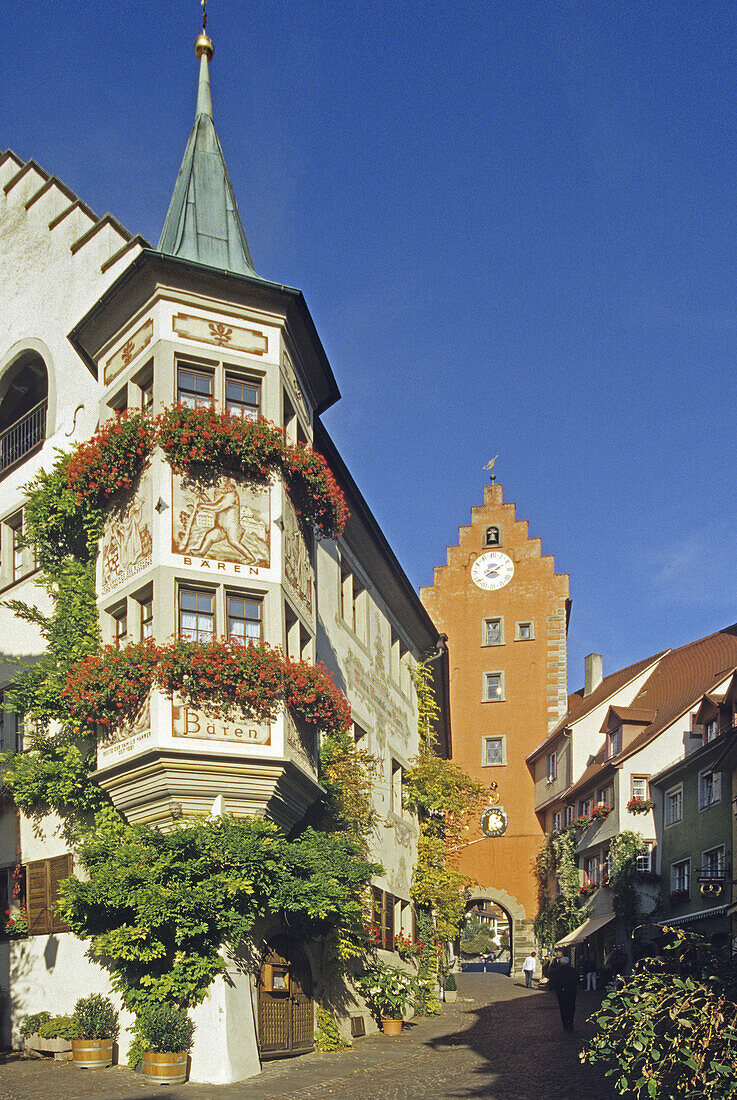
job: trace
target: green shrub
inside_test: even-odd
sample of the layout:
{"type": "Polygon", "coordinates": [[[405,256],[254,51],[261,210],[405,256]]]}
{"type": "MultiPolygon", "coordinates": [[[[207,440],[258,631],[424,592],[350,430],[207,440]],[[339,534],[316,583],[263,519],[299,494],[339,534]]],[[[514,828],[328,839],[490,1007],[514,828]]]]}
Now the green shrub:
{"type": "Polygon", "coordinates": [[[20,1027],[20,1033],[24,1038],[32,1034],[37,1034],[41,1025],[51,1019],[51,1014],[47,1011],[43,1011],[38,1013],[32,1014],[25,1018],[20,1027]]]}
{"type": "Polygon", "coordinates": [[[664,947],[663,955],[637,963],[632,975],[623,980],[620,986],[606,997],[592,1020],[598,1025],[598,1032],[581,1053],[582,1061],[600,1065],[613,1080],[616,1091],[636,1100],[682,1096],[710,1100],[732,1100],[737,1072],[737,967],[727,954],[722,955],[700,936],[674,928],[663,929],[671,938],[664,947]]]}
{"type": "Polygon", "coordinates": [[[110,1000],[99,994],[92,994],[85,998],[80,998],[76,1003],[74,1013],[78,1027],[78,1038],[86,1040],[103,1039],[116,1039],[119,1029],[117,1012],[110,1000]]]}
{"type": "Polygon", "coordinates": [[[451,972],[446,978],[444,983],[444,987],[446,991],[457,991],[457,985],[455,977],[451,972]]]}
{"type": "Polygon", "coordinates": [[[78,1037],[78,1027],[77,1022],[74,1016],[70,1016],[58,1015],[60,1016],[50,1017],[41,1024],[38,1030],[38,1034],[43,1038],[50,1039],[65,1039],[70,1040],[78,1037]]]}
{"type": "Polygon", "coordinates": [[[319,1004],[316,1010],[316,1030],[315,1037],[317,1050],[323,1053],[347,1049],[351,1045],[341,1036],[335,1020],[331,1013],[319,1004]]]}
{"type": "Polygon", "coordinates": [[[136,1030],[143,1050],[161,1053],[181,1053],[189,1050],[192,1045],[195,1026],[184,1009],[180,1009],[169,1003],[151,1005],[140,1015],[136,1023],[136,1030]]]}

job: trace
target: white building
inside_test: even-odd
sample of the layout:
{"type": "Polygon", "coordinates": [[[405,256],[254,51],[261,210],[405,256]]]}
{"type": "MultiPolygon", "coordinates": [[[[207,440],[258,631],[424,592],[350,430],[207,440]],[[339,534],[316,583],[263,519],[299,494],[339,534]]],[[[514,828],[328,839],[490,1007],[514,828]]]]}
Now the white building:
{"type": "MultiPolygon", "coordinates": [[[[357,739],[382,763],[375,796],[382,819],[370,853],[387,871],[373,888],[389,947],[392,932],[412,932],[409,894],[418,825],[401,807],[401,776],[417,749],[417,708],[409,669],[423,654],[440,650],[438,635],[318,417],[340,394],[302,293],[256,275],[212,118],[208,68],[213,46],[202,36],[197,45],[200,67],[196,117],[157,250],[106,215],[100,219],[58,179],[8,150],[0,159],[0,584],[3,597],[48,606],[36,580],[34,551],[18,548],[25,484],[61,450],[90,437],[115,411],[205,402],[248,416],[260,414],[284,429],[289,442],[313,445],[326,457],[345,494],[351,517],[340,540],[319,542],[303,532],[280,478],[261,490],[221,478],[201,491],[185,485],[156,451],[126,508],[109,517],[97,560],[97,596],[104,642],[158,638],[197,628],[203,636],[255,636],[298,658],[325,662],[352,706],[357,739]],[[231,495],[218,513],[217,493],[231,495]]],[[[98,780],[127,819],[169,827],[182,815],[209,814],[213,804],[234,815],[262,814],[289,828],[320,795],[316,743],[309,743],[284,715],[243,735],[221,720],[200,724],[198,716],[155,694],[131,735],[99,747],[98,780]]],[[[75,866],[59,820],[31,822],[6,801],[0,815],[0,872],[7,899],[11,872],[20,863],[37,892],[27,895],[31,936],[0,943],[0,986],[10,995],[3,1040],[7,1045],[24,1015],[43,1009],[68,1013],[80,995],[109,989],[107,974],[85,959],[85,948],[50,912],[57,882],[75,866]]],[[[258,976],[231,969],[193,1014],[197,1026],[191,1078],[224,1083],[258,1072],[261,1054],[289,1051],[290,1038],[265,1043],[258,1026],[263,989],[258,976]]],[[[0,688],[12,681],[17,660],[38,657],[44,646],[39,632],[0,607],[0,688]]],[[[22,740],[14,714],[3,710],[2,750],[13,752],[22,740]]],[[[312,1006],[306,974],[301,1038],[291,1049],[311,1048],[312,1006]]],[[[447,672],[443,656],[433,666],[443,707],[447,672]]],[[[257,944],[263,958],[282,942],[257,944]]],[[[373,1026],[362,1003],[351,1010],[373,1026]]],[[[121,1060],[130,1037],[121,1032],[121,1060]]]]}
{"type": "Polygon", "coordinates": [[[601,965],[616,946],[625,954],[631,953],[630,930],[615,918],[614,899],[608,884],[610,865],[609,851],[612,840],[625,830],[642,834],[646,847],[638,862],[641,920],[654,913],[662,893],[659,879],[662,869],[659,835],[661,822],[653,808],[649,778],[700,747],[706,738],[699,714],[705,694],[724,694],[737,667],[737,629],[733,626],[678,648],[666,650],[604,677],[601,656],[593,654],[586,658],[585,687],[569,696],[569,712],[527,759],[535,781],[535,809],[546,832],[575,829],[575,850],[582,892],[581,927],[565,941],[596,954],[601,965]]]}

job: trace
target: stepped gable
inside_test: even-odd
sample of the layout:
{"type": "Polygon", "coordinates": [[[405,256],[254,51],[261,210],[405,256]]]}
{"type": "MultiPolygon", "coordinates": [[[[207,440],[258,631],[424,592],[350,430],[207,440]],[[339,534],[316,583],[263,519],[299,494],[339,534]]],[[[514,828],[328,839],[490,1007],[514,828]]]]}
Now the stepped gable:
{"type": "Polygon", "coordinates": [[[109,212],[100,217],[62,181],[50,174],[33,159],[24,161],[8,148],[0,156],[0,221],[17,232],[22,231],[24,219],[35,236],[41,227],[49,235],[48,248],[67,249],[72,256],[83,255],[86,262],[93,251],[98,255],[100,273],[104,274],[127,257],[137,254],[148,243],[142,236],[134,236],[109,212]]]}

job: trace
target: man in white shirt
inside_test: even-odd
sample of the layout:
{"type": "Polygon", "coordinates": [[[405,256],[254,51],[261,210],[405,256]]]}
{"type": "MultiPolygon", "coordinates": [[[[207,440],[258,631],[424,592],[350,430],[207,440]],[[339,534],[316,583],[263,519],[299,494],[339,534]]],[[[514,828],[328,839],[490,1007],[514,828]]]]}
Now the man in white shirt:
{"type": "Polygon", "coordinates": [[[523,971],[525,978],[526,988],[532,988],[532,981],[536,963],[536,952],[532,951],[528,957],[524,960],[523,967],[523,971]]]}

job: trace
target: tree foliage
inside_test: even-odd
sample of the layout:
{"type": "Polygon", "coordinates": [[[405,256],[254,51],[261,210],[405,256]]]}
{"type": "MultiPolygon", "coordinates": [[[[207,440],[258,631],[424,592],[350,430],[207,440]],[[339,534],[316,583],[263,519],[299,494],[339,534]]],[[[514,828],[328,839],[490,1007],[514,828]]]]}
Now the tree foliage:
{"type": "Polygon", "coordinates": [[[606,1076],[613,1077],[617,1092],[641,1100],[682,1097],[721,1100],[734,1097],[737,1072],[737,975],[734,960],[711,946],[705,938],[674,928],[663,930],[671,936],[661,956],[641,961],[605,1000],[593,1018],[599,1030],[581,1054],[581,1060],[604,1067],[606,1076]]]}
{"type": "Polygon", "coordinates": [[[488,924],[477,918],[470,918],[465,924],[462,930],[460,940],[460,949],[463,955],[476,956],[483,953],[496,952],[499,948],[491,928],[488,924]]]}
{"type": "Polygon", "coordinates": [[[378,771],[378,762],[375,756],[364,749],[358,748],[350,732],[340,731],[323,736],[320,749],[320,781],[326,793],[321,806],[321,826],[327,831],[345,831],[351,833],[361,840],[367,849],[369,838],[377,824],[378,816],[373,799],[373,787],[378,771]]]}
{"type": "Polygon", "coordinates": [[[308,939],[336,928],[349,928],[364,918],[361,895],[376,868],[364,860],[357,842],[344,833],[332,836],[309,829],[290,842],[274,824],[260,819],[188,821],[167,834],[147,826],[129,826],[112,807],[105,807],[96,815],[95,824],[82,838],[78,855],[87,877],[72,876],[60,885],[60,911],[75,935],[90,941],[88,955],[111,972],[111,980],[127,1008],[139,1015],[149,1004],[169,1002],[187,1008],[202,1002],[213,979],[226,967],[223,945],[237,946],[252,931],[255,920],[268,914],[278,916],[294,938],[308,939]]]}

